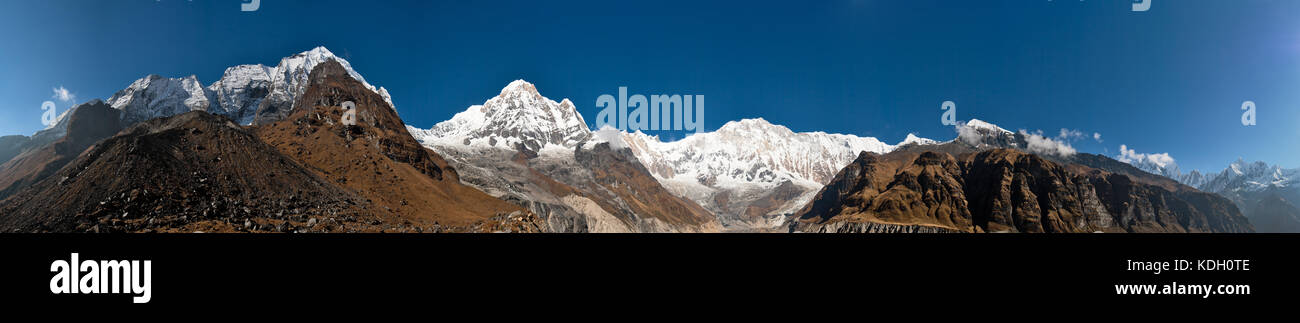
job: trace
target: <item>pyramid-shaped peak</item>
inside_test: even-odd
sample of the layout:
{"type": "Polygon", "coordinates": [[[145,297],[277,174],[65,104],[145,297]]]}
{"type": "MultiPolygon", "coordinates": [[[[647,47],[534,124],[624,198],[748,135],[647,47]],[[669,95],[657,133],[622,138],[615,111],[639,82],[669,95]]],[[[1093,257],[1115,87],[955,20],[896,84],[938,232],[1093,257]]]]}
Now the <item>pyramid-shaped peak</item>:
{"type": "Polygon", "coordinates": [[[334,53],[325,47],[323,46],[318,46],[310,50],[298,54],[304,56],[325,57],[335,57],[334,53]]]}
{"type": "Polygon", "coordinates": [[[503,88],[500,94],[505,95],[509,93],[515,93],[520,92],[534,94],[538,94],[537,90],[533,84],[521,79],[510,82],[505,88],[503,88]]]}

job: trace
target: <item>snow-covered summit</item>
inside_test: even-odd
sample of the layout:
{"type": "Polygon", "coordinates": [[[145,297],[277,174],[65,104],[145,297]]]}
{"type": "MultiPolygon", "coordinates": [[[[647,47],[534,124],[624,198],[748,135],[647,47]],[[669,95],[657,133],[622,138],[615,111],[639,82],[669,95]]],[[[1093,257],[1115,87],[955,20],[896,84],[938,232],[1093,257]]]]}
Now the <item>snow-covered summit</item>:
{"type": "Polygon", "coordinates": [[[923,145],[934,145],[940,143],[936,140],[919,137],[911,133],[909,133],[903,141],[896,145],[896,147],[900,147],[905,146],[910,144],[923,145]]]}
{"type": "Polygon", "coordinates": [[[507,85],[499,94],[480,105],[471,106],[465,111],[458,113],[449,120],[437,124],[431,129],[413,131],[422,142],[439,142],[446,145],[470,145],[514,149],[520,146],[535,151],[550,146],[572,147],[590,137],[591,133],[585,121],[572,102],[567,99],[557,102],[541,95],[533,84],[519,79],[507,85]]]}
{"type": "Polygon", "coordinates": [[[994,124],[990,123],[977,119],[971,119],[965,123],[965,126],[970,128],[986,130],[996,133],[1012,134],[1013,132],[1009,130],[1000,127],[994,124]]]}
{"type": "Polygon", "coordinates": [[[1293,188],[1300,184],[1300,169],[1284,169],[1277,165],[1271,165],[1261,161],[1247,162],[1243,159],[1239,158],[1218,174],[1209,178],[1199,188],[1205,191],[1217,192],[1260,191],[1272,188],[1293,188]]]}
{"type": "Polygon", "coordinates": [[[241,124],[252,124],[257,108],[270,92],[273,84],[271,76],[277,69],[259,64],[254,65],[240,65],[227,68],[220,81],[215,82],[207,88],[215,105],[210,112],[216,113],[228,116],[241,124]]]}
{"type": "MultiPolygon", "coordinates": [[[[639,132],[628,135],[628,140],[639,159],[661,178],[685,176],[700,179],[705,182],[764,182],[775,183],[792,180],[817,184],[824,183],[863,151],[886,153],[896,148],[875,138],[820,132],[797,133],[784,126],[773,124],[761,118],[727,122],[716,131],[693,134],[679,141],[662,142],[656,137],[639,132]]],[[[909,140],[920,143],[934,142],[912,136],[909,140]]]]}
{"type": "MultiPolygon", "coordinates": [[[[753,211],[749,206],[769,199],[777,204],[757,208],[765,215],[774,216],[793,213],[809,201],[826,182],[864,151],[885,154],[907,144],[934,144],[938,142],[911,135],[897,145],[887,144],[875,138],[820,132],[795,132],[784,126],[773,124],[761,117],[728,122],[715,131],[692,134],[679,141],[663,142],[657,137],[638,132],[627,134],[624,139],[638,158],[665,187],[677,194],[693,200],[723,217],[740,216],[753,211]]],[[[767,225],[780,224],[783,218],[769,218],[767,225]]]]}
{"type": "MultiPolygon", "coordinates": [[[[157,75],[150,75],[132,82],[129,86],[110,97],[107,102],[114,108],[122,111],[123,122],[130,124],[150,119],[169,116],[195,110],[201,110],[229,117],[241,124],[253,124],[258,111],[264,105],[270,105],[276,110],[287,111],[293,103],[305,91],[308,75],[316,65],[331,60],[339,61],[352,77],[382,97],[392,106],[391,98],[386,89],[369,84],[346,60],[335,55],[323,46],[281,59],[278,66],[270,67],[258,64],[240,65],[227,68],[220,79],[205,88],[194,75],[177,78],[169,78],[157,75]]],[[[61,118],[53,128],[61,129],[66,128],[66,121],[61,118]]]]}
{"type": "Polygon", "coordinates": [[[124,124],[132,124],[159,117],[175,115],[191,111],[212,111],[218,109],[210,109],[212,105],[208,94],[194,75],[181,78],[167,78],[157,75],[150,75],[134,82],[126,88],[115,93],[107,102],[114,108],[122,111],[121,117],[124,124]]]}
{"type": "Polygon", "coordinates": [[[335,60],[347,70],[350,75],[369,89],[380,95],[389,105],[393,106],[391,99],[386,89],[376,87],[367,82],[360,74],[353,69],[348,61],[337,56],[326,48],[322,46],[314,49],[281,59],[279,65],[268,72],[272,86],[271,91],[266,99],[271,104],[292,104],[306,89],[309,74],[315,66],[330,60],[335,60]]]}
{"type": "Polygon", "coordinates": [[[513,93],[523,93],[529,95],[540,95],[535,86],[524,80],[520,79],[511,82],[505,87],[501,91],[500,95],[503,96],[513,93]]]}
{"type": "Polygon", "coordinates": [[[721,217],[739,217],[741,222],[760,221],[759,226],[771,226],[783,222],[781,215],[797,212],[831,178],[864,151],[886,154],[904,144],[936,144],[936,141],[910,135],[896,146],[885,143],[875,138],[822,132],[798,132],[761,118],[745,119],[728,122],[715,131],[694,133],[680,140],[666,142],[640,131],[629,133],[610,128],[592,132],[570,100],[555,102],[543,96],[533,84],[518,79],[509,84],[496,96],[479,105],[472,106],[430,129],[407,128],[418,140],[445,156],[470,156],[495,149],[514,150],[522,148],[540,153],[541,158],[571,156],[577,144],[586,143],[585,149],[598,142],[608,142],[617,149],[628,148],[659,182],[672,193],[692,200],[721,217]]]}

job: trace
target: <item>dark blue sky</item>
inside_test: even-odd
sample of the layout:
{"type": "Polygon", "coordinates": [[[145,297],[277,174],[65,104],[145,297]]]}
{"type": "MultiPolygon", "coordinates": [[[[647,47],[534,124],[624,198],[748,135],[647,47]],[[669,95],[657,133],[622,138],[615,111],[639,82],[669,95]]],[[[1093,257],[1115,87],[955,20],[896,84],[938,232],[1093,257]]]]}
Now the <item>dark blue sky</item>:
{"type": "Polygon", "coordinates": [[[527,79],[552,99],[571,98],[590,123],[595,121],[595,99],[624,85],[641,94],[699,94],[707,96],[705,127],[713,130],[729,120],[759,116],[797,130],[858,134],[897,143],[909,132],[946,141],[956,133],[939,123],[941,101],[956,101],[960,119],[980,118],[1013,129],[1041,130],[1054,134],[1065,128],[1102,134],[1103,143],[1089,139],[1072,142],[1081,151],[1116,155],[1121,144],[1145,153],[1169,152],[1184,169],[1221,169],[1238,156],[1300,168],[1300,1],[1238,0],[1154,0],[1151,11],[1133,13],[1125,0],[891,1],[298,1],[263,0],[259,12],[239,12],[237,0],[3,1],[0,11],[0,134],[30,134],[40,128],[41,102],[51,98],[53,87],[66,87],[81,101],[107,97],[148,73],[176,77],[194,74],[206,85],[219,78],[225,67],[247,63],[277,64],[280,58],[321,45],[346,58],[372,83],[389,89],[404,120],[424,128],[493,96],[512,79],[527,79]],[[1258,103],[1258,127],[1242,127],[1239,108],[1246,99],[1258,103]]]}

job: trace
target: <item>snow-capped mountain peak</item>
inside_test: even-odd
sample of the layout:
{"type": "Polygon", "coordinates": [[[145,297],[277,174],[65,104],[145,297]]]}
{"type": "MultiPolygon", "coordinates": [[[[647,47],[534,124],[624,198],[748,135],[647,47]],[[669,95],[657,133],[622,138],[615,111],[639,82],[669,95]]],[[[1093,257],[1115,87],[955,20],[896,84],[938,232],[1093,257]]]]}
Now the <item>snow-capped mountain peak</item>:
{"type": "Polygon", "coordinates": [[[500,96],[505,96],[511,93],[520,93],[528,95],[540,95],[535,86],[524,80],[520,79],[511,82],[505,87],[501,90],[500,96]]]}
{"type": "Polygon", "coordinates": [[[1218,173],[1204,173],[1194,170],[1184,175],[1175,160],[1167,154],[1136,154],[1121,145],[1121,154],[1115,159],[1127,163],[1141,170],[1166,177],[1203,191],[1231,195],[1241,192],[1256,192],[1279,188],[1286,189],[1295,187],[1300,181],[1300,169],[1284,169],[1276,165],[1270,165],[1262,161],[1248,162],[1240,157],[1218,173]]]}
{"type": "Polygon", "coordinates": [[[958,134],[957,140],[978,148],[989,146],[998,147],[1017,148],[1021,147],[1015,133],[1011,131],[990,123],[977,119],[972,119],[966,122],[958,124],[955,128],[958,134]]]}
{"type": "Polygon", "coordinates": [[[773,124],[760,117],[727,122],[716,132],[743,135],[788,136],[795,133],[785,126],[773,124]]]}
{"type": "Polygon", "coordinates": [[[1000,127],[994,124],[990,123],[977,119],[971,119],[965,123],[965,126],[976,129],[981,129],[991,131],[995,133],[1013,134],[1013,132],[1009,130],[1000,127]]]}
{"type": "Polygon", "coordinates": [[[252,124],[257,108],[271,91],[272,85],[271,75],[276,69],[259,64],[253,65],[240,65],[227,68],[220,80],[207,87],[218,111],[211,111],[228,116],[240,124],[252,124]]]}
{"type": "Polygon", "coordinates": [[[1242,190],[1255,191],[1270,188],[1294,186],[1300,179],[1300,169],[1284,169],[1276,165],[1270,165],[1261,161],[1248,162],[1240,158],[1232,163],[1217,176],[1207,181],[1202,189],[1217,192],[1242,190]]]}
{"type": "Polygon", "coordinates": [[[567,99],[557,102],[541,95],[534,85],[523,80],[516,80],[504,87],[498,96],[491,98],[481,105],[475,105],[428,130],[416,129],[412,132],[420,135],[416,138],[426,143],[437,142],[453,145],[470,145],[511,149],[522,147],[535,151],[553,145],[564,147],[572,147],[591,137],[591,132],[585,121],[572,102],[567,99]]]}
{"type": "MultiPolygon", "coordinates": [[[[474,156],[485,151],[527,149],[544,156],[571,156],[578,143],[585,143],[584,150],[599,142],[609,142],[614,149],[628,148],[660,184],[676,195],[690,199],[722,217],[740,218],[740,222],[759,221],[758,226],[770,226],[781,223],[784,218],[779,216],[797,211],[832,177],[864,151],[886,153],[897,148],[874,138],[821,132],[797,132],[762,118],[746,119],[728,122],[715,131],[690,134],[681,140],[664,142],[658,137],[638,131],[629,133],[610,128],[592,132],[570,100],[556,102],[544,97],[533,84],[517,79],[483,104],[472,106],[430,129],[407,128],[419,141],[447,156],[474,156]]],[[[901,144],[936,144],[936,141],[909,135],[901,144]]]]}
{"type": "Polygon", "coordinates": [[[1227,175],[1234,176],[1247,176],[1256,177],[1263,176],[1275,169],[1281,169],[1278,167],[1269,165],[1261,161],[1250,163],[1239,157],[1237,160],[1230,164],[1228,170],[1232,171],[1227,175]]]}
{"type": "Polygon", "coordinates": [[[122,121],[126,124],[131,124],[163,116],[169,116],[196,110],[210,111],[211,104],[208,94],[194,75],[181,78],[167,78],[157,75],[149,75],[134,82],[126,88],[114,94],[108,101],[112,107],[122,111],[122,121]]]}
{"type": "MultiPolygon", "coordinates": [[[[261,104],[271,107],[267,109],[260,106],[248,107],[238,107],[242,110],[247,109],[274,111],[289,111],[296,100],[306,89],[309,74],[316,65],[331,60],[336,61],[341,64],[351,77],[362,83],[367,88],[380,95],[391,107],[395,108],[386,89],[376,87],[367,82],[360,74],[353,69],[347,60],[337,56],[325,47],[317,47],[310,50],[281,59],[279,65],[269,71],[271,87],[269,93],[261,104]]],[[[232,82],[241,82],[244,80],[237,79],[232,82]]],[[[218,83],[224,83],[228,80],[223,79],[218,83]]]]}
{"type": "Polygon", "coordinates": [[[909,133],[903,141],[896,145],[896,147],[906,146],[910,144],[925,145],[931,145],[938,144],[938,141],[926,138],[919,137],[911,133],[909,133]]]}
{"type": "MultiPolygon", "coordinates": [[[[756,221],[752,215],[761,215],[766,223],[758,226],[780,224],[783,218],[772,216],[792,213],[809,201],[822,186],[863,151],[886,153],[897,148],[873,138],[821,132],[795,132],[785,126],[773,124],[761,117],[728,122],[715,131],[692,134],[678,141],[663,142],[657,137],[638,132],[624,135],[624,140],[638,158],[665,187],[676,194],[693,200],[723,217],[738,217],[740,222],[756,221]]],[[[911,135],[903,143],[927,144],[936,142],[911,135]]]]}
{"type": "MultiPolygon", "coordinates": [[[[266,105],[268,111],[289,111],[293,103],[305,90],[308,75],[316,65],[329,60],[335,60],[345,67],[350,75],[369,89],[380,95],[392,106],[391,97],[386,89],[371,85],[344,59],[336,56],[323,46],[281,59],[279,65],[270,67],[259,64],[238,65],[226,68],[221,79],[204,88],[194,75],[178,78],[169,78],[158,75],[149,75],[133,82],[124,89],[116,93],[105,102],[121,111],[122,121],[127,125],[155,118],[174,115],[194,110],[201,110],[229,117],[241,124],[252,124],[257,118],[257,113],[266,105]]],[[[65,129],[67,120],[61,116],[47,133],[57,133],[65,129]]],[[[273,116],[266,121],[276,120],[273,116]]]]}

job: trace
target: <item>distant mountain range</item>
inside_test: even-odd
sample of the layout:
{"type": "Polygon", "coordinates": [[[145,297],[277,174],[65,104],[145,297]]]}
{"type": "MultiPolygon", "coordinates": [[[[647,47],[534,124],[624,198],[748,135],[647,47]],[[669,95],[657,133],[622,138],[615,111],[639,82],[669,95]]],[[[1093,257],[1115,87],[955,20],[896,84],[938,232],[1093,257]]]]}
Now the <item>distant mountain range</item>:
{"type": "MultiPolygon", "coordinates": [[[[134,82],[105,101],[93,100],[63,113],[53,127],[31,136],[0,137],[0,230],[48,232],[270,231],[389,232],[722,232],[1248,232],[1254,229],[1232,202],[1105,156],[1085,154],[1032,133],[1011,131],[974,119],[957,127],[957,138],[944,142],[912,136],[894,145],[875,138],[817,132],[795,132],[760,118],[728,122],[718,129],[667,142],[653,136],[610,129],[591,130],[571,100],[552,101],[526,80],[511,82],[497,95],[425,130],[405,124],[398,116],[387,91],[369,84],[347,62],[322,47],[284,58],[278,66],[244,65],[228,68],[221,79],[203,88],[195,77],[171,78],[151,75],[134,82]],[[341,123],[345,100],[356,104],[356,125],[341,123]]],[[[1260,186],[1267,178],[1248,166],[1233,178],[1204,180],[1223,187],[1260,186]]],[[[1282,192],[1249,210],[1293,211],[1282,192]]],[[[1274,171],[1270,184],[1289,183],[1290,173],[1274,171]]],[[[1286,224],[1287,215],[1261,219],[1286,224]]]]}
{"type": "Polygon", "coordinates": [[[1249,163],[1240,158],[1218,173],[1203,174],[1195,170],[1185,174],[1180,171],[1177,164],[1172,162],[1160,162],[1150,159],[1141,159],[1129,160],[1134,166],[1145,171],[1170,178],[1203,191],[1219,194],[1233,201],[1256,225],[1260,232],[1300,233],[1300,217],[1295,215],[1295,203],[1300,200],[1300,169],[1286,169],[1259,161],[1249,163]]]}

